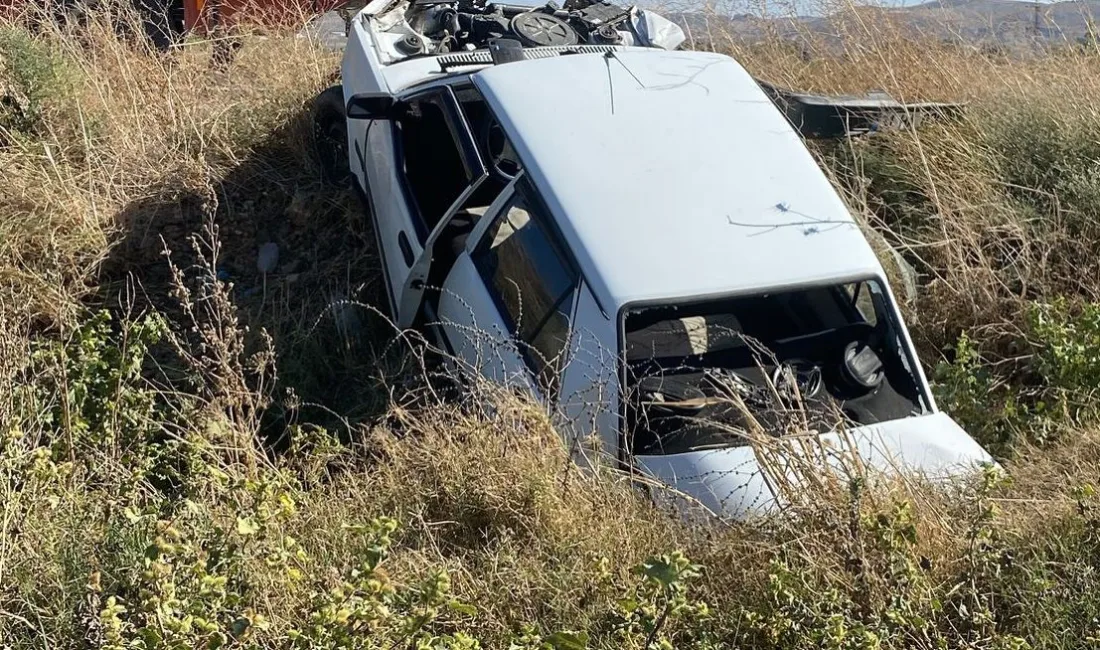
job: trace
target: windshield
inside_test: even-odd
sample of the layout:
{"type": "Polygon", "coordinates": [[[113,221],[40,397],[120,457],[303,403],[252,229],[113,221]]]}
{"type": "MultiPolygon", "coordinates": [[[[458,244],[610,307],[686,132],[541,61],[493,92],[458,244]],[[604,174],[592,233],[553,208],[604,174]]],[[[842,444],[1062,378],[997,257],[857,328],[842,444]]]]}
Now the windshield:
{"type": "Polygon", "coordinates": [[[646,307],[625,312],[624,367],[627,440],[635,454],[663,454],[748,444],[750,435],[819,432],[836,429],[839,424],[866,425],[922,413],[921,392],[881,284],[874,280],[725,299],[701,304],[646,307]]]}

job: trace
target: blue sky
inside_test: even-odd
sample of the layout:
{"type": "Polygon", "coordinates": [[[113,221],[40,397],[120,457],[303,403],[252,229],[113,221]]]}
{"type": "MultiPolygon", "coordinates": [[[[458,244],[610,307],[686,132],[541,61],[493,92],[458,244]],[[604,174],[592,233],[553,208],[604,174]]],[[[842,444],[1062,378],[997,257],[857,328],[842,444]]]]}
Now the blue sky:
{"type": "MultiPolygon", "coordinates": [[[[640,6],[659,11],[701,11],[709,6],[715,13],[724,14],[748,13],[759,15],[820,15],[825,7],[839,7],[848,4],[842,0],[634,0],[640,6]]],[[[923,3],[928,0],[876,0],[872,2],[858,1],[854,4],[893,7],[910,6],[923,3]]],[[[1050,4],[1052,0],[1039,0],[1041,4],[1050,4]]],[[[1018,0],[1022,4],[1033,4],[1026,0],[1018,0]]]]}

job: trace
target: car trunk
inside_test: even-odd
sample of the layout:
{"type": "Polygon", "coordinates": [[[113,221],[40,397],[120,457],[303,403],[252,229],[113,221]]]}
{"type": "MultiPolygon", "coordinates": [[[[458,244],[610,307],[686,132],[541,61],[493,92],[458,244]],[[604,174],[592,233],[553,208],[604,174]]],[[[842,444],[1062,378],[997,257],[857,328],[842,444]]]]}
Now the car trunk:
{"type": "MultiPolygon", "coordinates": [[[[661,455],[637,455],[634,460],[639,469],[682,492],[717,514],[737,519],[772,513],[788,503],[776,483],[783,482],[786,489],[807,488],[805,467],[798,462],[808,460],[806,446],[784,439],[771,448],[786,462],[774,463],[774,454],[768,454],[773,463],[761,464],[754,446],[731,447],[661,455]]],[[[873,474],[892,476],[910,474],[941,483],[973,471],[983,463],[992,463],[993,459],[945,413],[934,413],[840,432],[830,432],[817,436],[811,448],[829,450],[828,455],[811,466],[822,473],[831,472],[843,481],[852,477],[853,458],[858,457],[861,466],[873,474]]]]}

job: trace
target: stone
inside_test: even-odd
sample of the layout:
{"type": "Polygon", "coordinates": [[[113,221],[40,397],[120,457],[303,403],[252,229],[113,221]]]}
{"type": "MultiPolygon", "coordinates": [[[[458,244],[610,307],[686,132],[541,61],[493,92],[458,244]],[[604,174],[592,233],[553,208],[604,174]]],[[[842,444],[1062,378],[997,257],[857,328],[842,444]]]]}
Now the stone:
{"type": "Polygon", "coordinates": [[[279,248],[277,244],[273,242],[269,242],[262,245],[259,250],[257,258],[257,267],[260,272],[266,274],[274,272],[278,265],[279,257],[279,248]]]}

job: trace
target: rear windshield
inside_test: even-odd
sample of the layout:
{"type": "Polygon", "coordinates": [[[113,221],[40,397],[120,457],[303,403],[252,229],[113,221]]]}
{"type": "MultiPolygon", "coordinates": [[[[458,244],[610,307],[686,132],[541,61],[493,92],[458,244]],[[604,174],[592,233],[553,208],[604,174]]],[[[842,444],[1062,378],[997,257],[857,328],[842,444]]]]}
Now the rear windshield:
{"type": "Polygon", "coordinates": [[[841,422],[868,424],[921,413],[920,392],[880,284],[870,281],[732,298],[702,304],[638,309],[626,313],[624,361],[628,436],[635,454],[675,453],[709,447],[747,444],[747,431],[763,429],[776,436],[790,431],[792,419],[803,433],[808,422],[818,430],[834,429],[841,422]]]}

